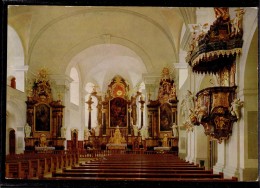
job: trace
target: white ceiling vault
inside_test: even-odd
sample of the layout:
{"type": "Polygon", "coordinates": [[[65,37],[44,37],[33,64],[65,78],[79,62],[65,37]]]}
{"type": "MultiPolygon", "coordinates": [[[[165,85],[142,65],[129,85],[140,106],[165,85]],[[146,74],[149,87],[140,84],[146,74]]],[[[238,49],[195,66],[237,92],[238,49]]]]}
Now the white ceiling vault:
{"type": "Polygon", "coordinates": [[[69,74],[71,67],[76,67],[79,72],[80,81],[84,84],[91,82],[97,84],[102,88],[116,75],[120,75],[126,79],[132,87],[142,80],[142,75],[158,75],[164,66],[170,67],[179,62],[179,53],[183,24],[195,23],[195,8],[159,7],[98,7],[76,6],[10,6],[8,9],[8,25],[12,27],[17,33],[21,40],[24,52],[25,65],[28,65],[30,72],[36,73],[41,67],[49,67],[49,74],[56,75],[69,74]]]}

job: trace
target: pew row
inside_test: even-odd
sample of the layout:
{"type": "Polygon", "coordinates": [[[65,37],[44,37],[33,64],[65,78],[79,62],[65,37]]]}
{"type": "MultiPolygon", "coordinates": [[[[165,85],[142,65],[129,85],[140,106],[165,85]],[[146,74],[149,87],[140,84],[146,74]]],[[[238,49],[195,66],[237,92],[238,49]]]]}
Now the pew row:
{"type": "Polygon", "coordinates": [[[44,174],[53,172],[53,171],[74,165],[78,164],[79,162],[78,153],[76,152],[71,153],[67,152],[61,152],[63,153],[50,154],[52,153],[38,154],[24,154],[10,155],[6,156],[5,169],[5,177],[9,179],[32,179],[43,178],[44,174]]]}
{"type": "Polygon", "coordinates": [[[80,163],[76,166],[74,165],[69,168],[63,168],[62,172],[52,171],[52,178],[56,180],[65,180],[69,179],[78,180],[97,180],[112,181],[116,180],[133,181],[237,181],[237,178],[225,179],[223,173],[213,174],[213,170],[205,170],[205,168],[197,165],[186,162],[173,155],[157,154],[153,155],[137,154],[116,154],[108,156],[96,158],[95,160],[80,163]]]}

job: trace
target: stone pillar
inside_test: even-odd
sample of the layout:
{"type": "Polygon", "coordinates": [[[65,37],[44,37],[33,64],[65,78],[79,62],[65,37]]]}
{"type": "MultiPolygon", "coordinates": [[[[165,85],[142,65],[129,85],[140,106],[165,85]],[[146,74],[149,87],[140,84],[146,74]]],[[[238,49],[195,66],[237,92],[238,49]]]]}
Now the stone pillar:
{"type": "Polygon", "coordinates": [[[227,141],[223,141],[220,145],[218,142],[217,149],[218,150],[217,153],[218,153],[217,158],[217,163],[216,163],[214,167],[213,165],[213,172],[216,173],[223,172],[223,170],[225,166],[225,161],[226,151],[226,147],[225,142],[227,141]]]}
{"type": "Polygon", "coordinates": [[[127,109],[128,115],[128,135],[131,135],[131,126],[134,126],[132,125],[131,124],[131,112],[132,110],[131,105],[131,101],[128,101],[128,111],[127,109]]]}
{"type": "Polygon", "coordinates": [[[207,137],[204,133],[204,129],[203,126],[199,125],[201,126],[195,126],[194,128],[195,138],[195,156],[194,160],[196,164],[199,164],[200,160],[201,160],[205,161],[204,165],[206,168],[207,170],[208,164],[208,157],[209,159],[208,152],[209,154],[208,150],[209,146],[208,135],[207,137]]]}
{"type": "Polygon", "coordinates": [[[243,154],[241,152],[240,154],[239,139],[239,131],[237,123],[236,122],[233,124],[232,135],[225,143],[226,145],[226,161],[225,166],[223,170],[224,176],[225,177],[229,178],[233,176],[239,177],[239,156],[243,154]]]}
{"type": "Polygon", "coordinates": [[[191,136],[191,131],[189,131],[186,133],[187,143],[187,155],[185,159],[186,161],[190,162],[192,150],[191,152],[191,146],[192,142],[191,139],[192,141],[191,136]]]}
{"type": "Polygon", "coordinates": [[[106,121],[108,109],[107,110],[108,106],[108,102],[104,101],[102,103],[102,134],[105,135],[106,135],[107,121],[106,121]]]}
{"type": "Polygon", "coordinates": [[[144,123],[144,118],[143,120],[144,116],[143,118],[144,114],[143,116],[144,112],[144,104],[145,102],[142,95],[141,95],[139,103],[141,104],[140,111],[141,109],[141,127],[139,128],[142,128],[144,123]]]}
{"type": "Polygon", "coordinates": [[[187,155],[185,159],[187,161],[191,163],[194,163],[195,161],[195,131],[190,131],[188,132],[187,133],[187,155]]]}
{"type": "Polygon", "coordinates": [[[88,113],[89,118],[88,119],[88,129],[91,130],[91,110],[92,110],[91,106],[93,102],[91,96],[90,96],[88,101],[86,103],[88,104],[88,108],[89,112],[88,113]]]}

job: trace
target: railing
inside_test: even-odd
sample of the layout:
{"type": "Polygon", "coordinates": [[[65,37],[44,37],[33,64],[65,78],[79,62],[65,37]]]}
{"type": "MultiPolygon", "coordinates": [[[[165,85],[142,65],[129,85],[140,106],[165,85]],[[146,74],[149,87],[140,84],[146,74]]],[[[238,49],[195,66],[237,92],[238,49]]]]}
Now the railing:
{"type": "Polygon", "coordinates": [[[96,158],[101,157],[108,156],[116,154],[143,154],[147,155],[160,154],[166,154],[177,155],[177,152],[175,151],[154,151],[136,150],[81,150],[83,151],[79,152],[79,158],[96,158]]]}

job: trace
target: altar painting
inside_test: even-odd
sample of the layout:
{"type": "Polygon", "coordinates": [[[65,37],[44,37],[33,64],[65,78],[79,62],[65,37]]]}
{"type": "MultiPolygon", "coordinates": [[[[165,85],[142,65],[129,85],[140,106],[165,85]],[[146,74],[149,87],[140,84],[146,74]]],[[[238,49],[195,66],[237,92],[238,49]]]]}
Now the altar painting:
{"type": "Polygon", "coordinates": [[[160,125],[160,131],[170,131],[172,130],[171,126],[172,128],[173,121],[172,114],[171,105],[167,103],[165,103],[161,105],[159,109],[160,117],[160,121],[159,119],[160,125]]]}
{"type": "Polygon", "coordinates": [[[115,97],[117,98],[111,99],[109,104],[110,104],[109,112],[110,122],[110,127],[116,128],[117,126],[122,127],[127,127],[127,101],[124,99],[119,97],[115,97]]]}
{"type": "Polygon", "coordinates": [[[50,107],[46,104],[40,104],[36,106],[35,107],[35,131],[50,131],[50,107]]]}

